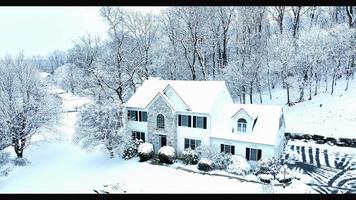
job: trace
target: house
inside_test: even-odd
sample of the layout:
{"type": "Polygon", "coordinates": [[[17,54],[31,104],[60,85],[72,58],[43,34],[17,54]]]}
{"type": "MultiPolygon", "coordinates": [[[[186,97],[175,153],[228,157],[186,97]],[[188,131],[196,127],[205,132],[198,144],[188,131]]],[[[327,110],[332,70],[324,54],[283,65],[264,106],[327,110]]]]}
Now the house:
{"type": "Polygon", "coordinates": [[[160,147],[167,145],[174,147],[179,158],[186,147],[190,147],[194,149],[199,146],[207,148],[214,151],[224,152],[241,155],[250,160],[258,161],[261,157],[276,157],[280,156],[285,144],[284,135],[285,126],[282,107],[269,105],[235,104],[226,86],[224,81],[197,81],[163,80],[153,79],[144,81],[144,82],[124,105],[124,109],[127,114],[126,130],[132,138],[141,139],[154,145],[155,154],[157,153],[160,147]]]}

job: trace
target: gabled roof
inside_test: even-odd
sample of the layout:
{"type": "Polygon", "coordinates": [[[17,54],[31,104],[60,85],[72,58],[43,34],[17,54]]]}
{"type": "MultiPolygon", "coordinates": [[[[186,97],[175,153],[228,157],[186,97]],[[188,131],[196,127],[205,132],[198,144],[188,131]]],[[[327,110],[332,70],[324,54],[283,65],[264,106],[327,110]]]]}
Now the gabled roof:
{"type": "MultiPolygon", "coordinates": [[[[126,102],[125,106],[128,107],[140,108],[145,109],[147,106],[158,93],[161,92],[163,96],[167,96],[163,92],[169,84],[177,94],[191,110],[193,112],[210,113],[216,101],[222,90],[226,89],[225,82],[223,81],[192,81],[170,80],[160,80],[154,79],[152,80],[145,80],[143,84],[139,87],[134,95],[126,102]]],[[[174,107],[174,103],[171,102],[173,107],[174,107]]],[[[178,111],[180,109],[174,108],[178,111]]]]}
{"type": "Polygon", "coordinates": [[[144,108],[147,109],[154,101],[155,103],[155,100],[159,97],[161,97],[173,111],[175,110],[172,104],[168,98],[166,97],[165,96],[165,95],[160,92],[149,102],[149,104],[144,108]]]}
{"type": "Polygon", "coordinates": [[[177,96],[179,98],[180,102],[182,102],[185,106],[187,108],[184,108],[190,111],[191,110],[187,104],[180,96],[169,83],[163,91],[164,94],[166,94],[167,90],[171,89],[177,96]]]}
{"type": "Polygon", "coordinates": [[[230,117],[233,118],[241,112],[247,113],[245,114],[247,115],[253,120],[255,120],[257,116],[256,117],[255,113],[248,113],[244,108],[240,108],[235,114],[230,117]]]}
{"type": "MultiPolygon", "coordinates": [[[[279,130],[279,119],[282,114],[282,106],[269,105],[247,104],[226,104],[222,109],[219,117],[218,118],[217,126],[212,129],[212,137],[219,138],[228,139],[261,144],[274,145],[276,144],[277,134],[279,130]],[[254,122],[254,127],[251,133],[246,134],[232,133],[231,127],[231,123],[233,119],[232,116],[242,109],[245,110],[249,114],[251,113],[254,117],[253,119],[259,118],[254,122]]],[[[234,120],[233,123],[237,123],[234,120]]]]}

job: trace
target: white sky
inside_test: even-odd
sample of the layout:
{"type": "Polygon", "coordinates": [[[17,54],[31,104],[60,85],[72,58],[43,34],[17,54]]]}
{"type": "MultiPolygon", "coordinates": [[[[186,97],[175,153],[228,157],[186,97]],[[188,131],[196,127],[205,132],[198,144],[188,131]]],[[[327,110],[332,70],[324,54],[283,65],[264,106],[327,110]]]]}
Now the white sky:
{"type": "MultiPolygon", "coordinates": [[[[80,37],[88,33],[99,36],[104,38],[106,36],[107,26],[104,20],[99,14],[100,7],[91,7],[86,7],[0,7],[0,57],[3,57],[6,53],[15,54],[22,50],[23,50],[26,56],[39,55],[45,56],[50,52],[57,49],[66,50],[72,46],[74,41],[80,37]]],[[[126,7],[124,8],[137,10],[143,12],[147,12],[158,13],[163,7],[152,7],[126,7]]]]}

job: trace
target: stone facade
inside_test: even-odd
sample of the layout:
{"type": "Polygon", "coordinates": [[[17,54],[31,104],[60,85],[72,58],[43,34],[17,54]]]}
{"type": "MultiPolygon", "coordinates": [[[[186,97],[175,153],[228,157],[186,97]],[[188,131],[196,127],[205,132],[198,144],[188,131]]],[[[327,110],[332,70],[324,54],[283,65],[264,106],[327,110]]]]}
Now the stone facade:
{"type": "Polygon", "coordinates": [[[147,124],[147,141],[155,145],[156,144],[158,140],[158,135],[156,134],[160,134],[167,135],[167,145],[171,146],[176,149],[177,149],[177,121],[176,116],[174,112],[161,96],[158,96],[148,109],[147,124]],[[157,118],[158,114],[162,114],[164,117],[164,129],[158,129],[157,126],[157,118]]]}

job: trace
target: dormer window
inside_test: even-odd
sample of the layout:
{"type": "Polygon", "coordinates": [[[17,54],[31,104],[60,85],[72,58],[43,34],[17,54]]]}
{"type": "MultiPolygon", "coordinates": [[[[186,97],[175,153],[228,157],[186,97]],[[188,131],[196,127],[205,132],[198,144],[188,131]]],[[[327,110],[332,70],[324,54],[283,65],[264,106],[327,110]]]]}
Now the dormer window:
{"type": "Polygon", "coordinates": [[[161,114],[160,113],[157,117],[157,128],[162,129],[164,129],[164,116],[161,114]]]}
{"type": "Polygon", "coordinates": [[[238,132],[246,132],[247,128],[247,121],[243,118],[241,118],[238,120],[237,127],[238,132]]]}

